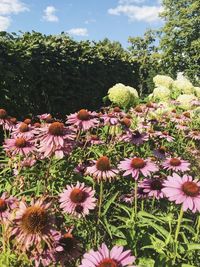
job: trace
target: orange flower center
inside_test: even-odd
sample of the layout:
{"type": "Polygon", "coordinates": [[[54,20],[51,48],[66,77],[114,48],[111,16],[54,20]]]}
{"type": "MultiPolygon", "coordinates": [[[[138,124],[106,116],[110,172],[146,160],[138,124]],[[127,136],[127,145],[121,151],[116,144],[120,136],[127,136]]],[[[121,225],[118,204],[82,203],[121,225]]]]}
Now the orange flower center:
{"type": "Polygon", "coordinates": [[[108,258],[105,259],[99,263],[97,267],[120,267],[120,266],[115,260],[108,258]]]}
{"type": "Polygon", "coordinates": [[[181,165],[181,161],[177,158],[174,158],[170,159],[170,165],[175,166],[180,166],[181,165]]]}
{"type": "Polygon", "coordinates": [[[82,213],[83,211],[83,207],[80,205],[78,205],[75,207],[75,211],[78,213],[82,213]]]}
{"type": "Polygon", "coordinates": [[[59,243],[61,244],[65,251],[69,252],[72,251],[75,245],[75,240],[73,236],[71,235],[73,234],[67,233],[65,234],[60,238],[59,243]]]}
{"type": "Polygon", "coordinates": [[[79,120],[86,121],[90,119],[90,115],[88,111],[84,109],[81,109],[78,113],[77,117],[78,117],[79,120]]]}
{"type": "Polygon", "coordinates": [[[49,127],[49,132],[51,135],[58,136],[62,136],[64,132],[64,124],[59,122],[53,122],[49,127]]]}
{"type": "Polygon", "coordinates": [[[129,128],[131,125],[131,120],[127,118],[124,118],[121,123],[123,124],[121,125],[124,125],[129,128]]]}
{"type": "Polygon", "coordinates": [[[168,132],[167,131],[163,131],[162,134],[166,136],[168,135],[168,132]]]}
{"type": "Polygon", "coordinates": [[[190,118],[190,113],[188,112],[184,112],[183,115],[188,118],[190,118]]]}
{"type": "Polygon", "coordinates": [[[150,102],[146,104],[146,107],[151,108],[153,108],[153,104],[150,102]]]}
{"type": "Polygon", "coordinates": [[[24,213],[21,220],[21,226],[23,230],[29,234],[35,234],[44,233],[45,229],[46,229],[48,224],[49,218],[47,211],[43,208],[39,206],[30,206],[32,207],[28,207],[24,213]]]}
{"type": "Polygon", "coordinates": [[[162,154],[165,154],[166,150],[167,150],[166,147],[162,146],[157,150],[162,154]]]}
{"type": "Polygon", "coordinates": [[[142,113],[143,110],[142,109],[140,106],[137,106],[135,109],[136,112],[141,113],[142,113]]]}
{"type": "Polygon", "coordinates": [[[24,138],[17,138],[15,142],[15,146],[19,148],[21,148],[26,147],[27,142],[26,141],[24,138]]]}
{"type": "Polygon", "coordinates": [[[152,190],[161,190],[163,188],[162,183],[160,180],[156,179],[154,181],[153,179],[150,186],[152,190]]]}
{"type": "Polygon", "coordinates": [[[53,119],[51,115],[50,115],[46,117],[45,121],[48,123],[52,123],[53,121],[53,119]]]}
{"type": "Polygon", "coordinates": [[[31,124],[31,119],[28,118],[24,120],[24,123],[28,125],[29,124],[31,124]]]}
{"type": "Polygon", "coordinates": [[[7,117],[7,113],[6,110],[2,109],[0,109],[0,119],[5,119],[7,117]]]}
{"type": "Polygon", "coordinates": [[[15,117],[11,117],[13,118],[10,118],[10,121],[14,124],[18,123],[17,122],[17,119],[15,117]]]}
{"type": "Polygon", "coordinates": [[[107,156],[104,156],[100,157],[96,163],[96,166],[99,171],[107,171],[111,169],[110,162],[109,158],[107,156]]]}
{"type": "Polygon", "coordinates": [[[88,196],[87,192],[84,191],[80,189],[76,188],[74,189],[73,189],[70,195],[70,198],[72,202],[77,203],[82,203],[86,200],[88,196]]]}
{"type": "Polygon", "coordinates": [[[134,138],[140,138],[142,136],[140,132],[136,130],[136,131],[133,132],[134,138]]]}
{"type": "Polygon", "coordinates": [[[1,198],[0,199],[0,212],[4,212],[7,208],[7,205],[5,200],[1,198]]]}
{"type": "Polygon", "coordinates": [[[200,188],[195,182],[189,181],[187,182],[186,182],[182,185],[182,189],[184,193],[188,196],[194,197],[198,196],[200,192],[200,188]]]}
{"type": "Polygon", "coordinates": [[[29,131],[29,128],[27,124],[23,122],[22,122],[19,128],[19,131],[24,133],[25,132],[29,131]]]}
{"type": "Polygon", "coordinates": [[[154,133],[156,132],[152,129],[148,129],[150,130],[148,132],[153,134],[154,133]]]}
{"type": "Polygon", "coordinates": [[[145,167],[146,163],[143,159],[139,158],[133,158],[131,162],[131,167],[133,167],[135,169],[140,169],[144,167],[145,167]]]}
{"type": "Polygon", "coordinates": [[[118,113],[122,111],[121,110],[119,107],[115,107],[113,110],[113,111],[118,113]]]}
{"type": "Polygon", "coordinates": [[[38,122],[34,123],[34,126],[38,128],[42,127],[40,126],[42,125],[38,122]]]}

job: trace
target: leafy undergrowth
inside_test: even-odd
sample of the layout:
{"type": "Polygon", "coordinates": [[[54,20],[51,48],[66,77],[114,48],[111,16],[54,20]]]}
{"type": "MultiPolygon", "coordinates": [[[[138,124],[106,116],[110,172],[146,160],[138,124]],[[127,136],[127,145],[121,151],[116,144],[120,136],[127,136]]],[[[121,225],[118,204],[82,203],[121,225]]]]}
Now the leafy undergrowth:
{"type": "Polygon", "coordinates": [[[146,267],[168,267],[172,266],[189,267],[200,266],[200,215],[200,177],[199,161],[200,119],[191,111],[183,112],[177,105],[167,110],[161,105],[149,103],[139,105],[126,112],[117,107],[105,107],[99,113],[82,110],[68,116],[64,123],[46,114],[20,122],[7,116],[6,110],[0,109],[0,122],[3,127],[5,137],[1,151],[0,190],[1,247],[0,266],[52,266],[113,267],[133,266],[146,267]],[[122,250],[131,250],[122,255],[122,250]]]}

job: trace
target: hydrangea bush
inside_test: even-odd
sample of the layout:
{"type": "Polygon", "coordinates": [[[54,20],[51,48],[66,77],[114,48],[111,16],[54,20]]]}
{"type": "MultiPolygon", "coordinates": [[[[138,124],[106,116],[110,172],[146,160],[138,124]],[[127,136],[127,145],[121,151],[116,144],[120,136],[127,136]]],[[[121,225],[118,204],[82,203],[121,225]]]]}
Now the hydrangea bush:
{"type": "Polygon", "coordinates": [[[108,97],[114,104],[94,112],[82,109],[73,114],[67,115],[65,122],[53,117],[49,114],[43,114],[33,118],[28,117],[21,121],[9,116],[9,111],[0,108],[0,125],[5,137],[1,148],[0,193],[1,248],[0,266],[26,266],[109,267],[169,267],[173,266],[188,267],[200,267],[200,169],[199,165],[200,155],[200,117],[198,96],[188,97],[184,88],[175,100],[170,97],[174,83],[170,77],[158,76],[154,80],[157,89],[153,92],[153,99],[160,88],[165,88],[165,100],[156,98],[157,102],[139,102],[137,90],[118,83],[108,91],[108,97]],[[182,98],[181,105],[177,100],[182,98]],[[134,105],[127,110],[128,105],[134,105]]]}

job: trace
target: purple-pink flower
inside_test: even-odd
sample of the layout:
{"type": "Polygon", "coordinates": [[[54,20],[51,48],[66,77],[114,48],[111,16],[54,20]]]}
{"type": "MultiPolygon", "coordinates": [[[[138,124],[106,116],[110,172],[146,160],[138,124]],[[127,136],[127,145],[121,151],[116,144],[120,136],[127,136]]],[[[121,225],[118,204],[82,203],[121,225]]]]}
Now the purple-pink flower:
{"type": "Polygon", "coordinates": [[[133,157],[135,158],[127,159],[126,159],[120,162],[121,163],[117,166],[123,171],[125,171],[123,175],[123,176],[127,176],[130,175],[135,179],[137,180],[140,174],[141,174],[146,177],[151,175],[151,173],[153,173],[159,170],[155,163],[148,159],[144,159],[137,157],[133,157]]]}
{"type": "Polygon", "coordinates": [[[158,176],[157,178],[156,176],[152,178],[144,179],[144,180],[140,182],[139,187],[143,189],[143,191],[148,197],[152,197],[158,199],[165,197],[162,191],[163,185],[163,180],[158,176]]]}
{"type": "Polygon", "coordinates": [[[184,160],[180,159],[182,158],[177,158],[175,157],[173,158],[167,158],[163,163],[163,165],[162,163],[164,169],[171,170],[178,172],[178,171],[183,172],[190,170],[190,163],[188,161],[184,160]]]}
{"type": "Polygon", "coordinates": [[[93,166],[87,167],[86,172],[86,174],[88,174],[92,176],[99,182],[101,180],[107,180],[111,181],[112,178],[116,177],[119,172],[116,168],[114,168],[111,166],[109,158],[106,156],[102,156],[96,161],[93,162],[95,163],[93,166]]]}
{"type": "Polygon", "coordinates": [[[74,136],[70,129],[66,128],[63,123],[59,122],[54,122],[50,124],[46,124],[44,127],[40,128],[40,134],[38,139],[40,140],[39,151],[43,156],[44,158],[49,157],[54,155],[58,158],[62,158],[66,155],[67,155],[72,151],[73,145],[73,141],[74,136]]]}
{"type": "Polygon", "coordinates": [[[52,232],[53,228],[53,218],[49,211],[49,206],[50,208],[51,203],[45,203],[43,199],[39,199],[39,200],[35,202],[32,200],[29,206],[22,200],[19,204],[19,208],[16,212],[12,234],[15,237],[18,248],[24,251],[28,250],[31,246],[36,246],[38,251],[42,251],[45,243],[50,247],[53,240],[52,232]]]}
{"type": "Polygon", "coordinates": [[[60,204],[60,208],[65,212],[76,216],[80,218],[81,217],[89,214],[89,211],[94,209],[96,205],[95,191],[90,187],[85,186],[85,185],[86,184],[77,182],[76,186],[71,185],[67,185],[67,188],[60,194],[60,198],[59,200],[60,204]]]}
{"type": "Polygon", "coordinates": [[[35,152],[36,150],[36,148],[34,144],[32,139],[25,137],[15,137],[11,139],[6,139],[3,146],[5,150],[9,155],[13,156],[17,155],[26,156],[30,154],[35,152]]]}
{"type": "Polygon", "coordinates": [[[132,267],[136,267],[136,266],[132,264],[135,262],[135,257],[131,255],[131,251],[129,250],[125,250],[124,252],[124,247],[122,246],[114,246],[110,251],[108,248],[105,244],[102,244],[98,249],[98,251],[91,250],[87,253],[84,254],[82,261],[79,267],[122,267],[127,266],[132,267]]]}
{"type": "Polygon", "coordinates": [[[12,196],[7,196],[9,195],[5,192],[1,195],[0,200],[0,222],[6,222],[9,218],[11,214],[11,213],[17,206],[17,200],[16,198],[12,196]]]}
{"type": "Polygon", "coordinates": [[[95,112],[91,112],[85,109],[81,109],[80,111],[70,115],[67,118],[67,123],[75,126],[79,129],[85,131],[90,129],[96,127],[96,125],[100,122],[94,117],[98,115],[95,112]]]}
{"type": "Polygon", "coordinates": [[[181,177],[177,174],[175,173],[174,172],[172,176],[168,176],[167,180],[163,183],[164,188],[161,190],[170,201],[174,201],[177,204],[182,204],[183,210],[185,211],[189,209],[190,210],[194,213],[198,211],[199,213],[200,211],[200,181],[196,179],[194,179],[190,176],[186,175],[186,174],[181,177]]]}

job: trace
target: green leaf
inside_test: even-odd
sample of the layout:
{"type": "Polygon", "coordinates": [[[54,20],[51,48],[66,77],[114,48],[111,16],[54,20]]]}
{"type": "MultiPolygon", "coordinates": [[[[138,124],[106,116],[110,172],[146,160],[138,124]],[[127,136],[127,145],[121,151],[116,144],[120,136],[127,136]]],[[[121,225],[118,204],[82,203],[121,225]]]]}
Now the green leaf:
{"type": "Polygon", "coordinates": [[[104,209],[102,213],[102,216],[105,216],[107,212],[110,207],[114,202],[119,193],[120,192],[116,192],[108,201],[107,200],[105,206],[104,204],[104,209]]]}

